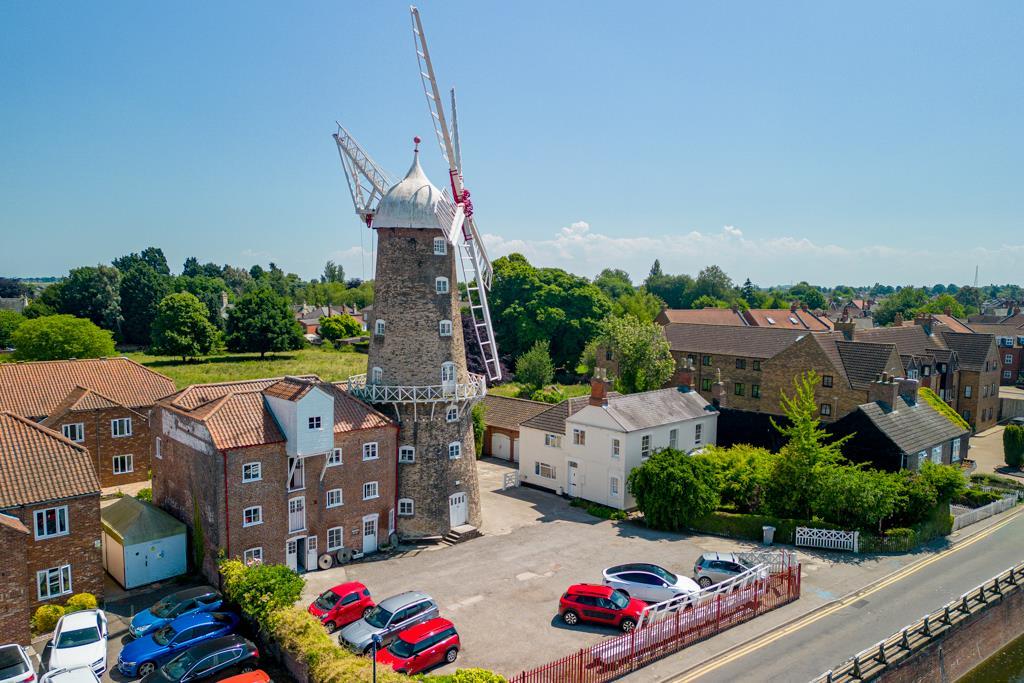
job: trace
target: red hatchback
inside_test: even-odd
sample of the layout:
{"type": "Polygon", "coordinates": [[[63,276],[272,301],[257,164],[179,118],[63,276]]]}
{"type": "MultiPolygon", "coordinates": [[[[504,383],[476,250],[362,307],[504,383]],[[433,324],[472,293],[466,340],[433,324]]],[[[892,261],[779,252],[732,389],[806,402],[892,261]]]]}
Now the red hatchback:
{"type": "Polygon", "coordinates": [[[626,632],[631,632],[638,622],[641,614],[646,605],[643,601],[629,597],[623,592],[604,585],[592,584],[577,584],[570,587],[560,599],[559,614],[564,622],[569,625],[575,625],[581,621],[591,622],[615,626],[626,632]]]}
{"type": "Polygon", "coordinates": [[[453,663],[456,659],[461,645],[459,637],[453,624],[449,620],[438,617],[411,627],[403,631],[385,648],[377,652],[376,658],[378,663],[391,666],[396,672],[407,674],[418,674],[438,665],[453,663]]]}
{"type": "Polygon", "coordinates": [[[309,613],[319,618],[329,633],[333,632],[363,617],[375,605],[368,590],[361,582],[348,582],[329,589],[323,593],[308,606],[309,613]]]}

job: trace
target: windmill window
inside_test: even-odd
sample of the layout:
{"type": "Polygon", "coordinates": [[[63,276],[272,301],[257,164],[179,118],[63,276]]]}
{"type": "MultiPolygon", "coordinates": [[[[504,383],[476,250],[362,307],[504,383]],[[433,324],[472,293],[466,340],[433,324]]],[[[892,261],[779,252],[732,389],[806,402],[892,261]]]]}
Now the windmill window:
{"type": "Polygon", "coordinates": [[[382,368],[378,367],[374,367],[371,371],[371,379],[372,383],[377,384],[382,383],[382,368]]]}
{"type": "Polygon", "coordinates": [[[434,255],[442,256],[447,254],[447,247],[446,240],[440,237],[436,237],[433,241],[433,251],[434,255]]]}
{"type": "Polygon", "coordinates": [[[415,462],[415,449],[411,446],[402,446],[399,450],[398,459],[400,463],[411,463],[415,462]]]}
{"type": "Polygon", "coordinates": [[[414,515],[414,501],[409,498],[404,498],[398,500],[398,515],[402,517],[409,517],[414,515]]]}
{"type": "Polygon", "coordinates": [[[452,362],[444,362],[441,367],[441,381],[446,384],[455,382],[455,364],[452,362]]]}
{"type": "Polygon", "coordinates": [[[385,332],[386,321],[382,319],[375,320],[375,336],[384,336],[385,332]]]}
{"type": "Polygon", "coordinates": [[[447,294],[449,291],[449,283],[448,278],[444,277],[437,277],[435,280],[435,286],[437,294],[447,294]]]}
{"type": "Polygon", "coordinates": [[[448,447],[449,459],[453,460],[461,458],[461,443],[457,442],[451,442],[448,447]]]}
{"type": "Polygon", "coordinates": [[[439,323],[439,332],[440,336],[444,337],[448,337],[452,336],[452,322],[449,320],[441,320],[439,323]]]}
{"type": "Polygon", "coordinates": [[[454,406],[449,406],[446,411],[446,421],[450,423],[458,421],[459,417],[459,412],[458,407],[454,406]]]}

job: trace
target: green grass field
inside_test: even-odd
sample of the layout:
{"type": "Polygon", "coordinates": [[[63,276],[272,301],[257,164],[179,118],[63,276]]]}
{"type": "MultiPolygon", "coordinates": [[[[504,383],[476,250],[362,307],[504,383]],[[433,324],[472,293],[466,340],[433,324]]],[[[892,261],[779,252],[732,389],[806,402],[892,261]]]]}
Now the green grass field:
{"type": "MultiPolygon", "coordinates": [[[[514,382],[510,382],[499,386],[489,387],[488,393],[501,396],[512,397],[519,397],[520,386],[514,382]]],[[[569,398],[586,395],[590,394],[590,386],[583,384],[572,384],[568,385],[562,384],[557,384],[564,391],[567,398],[569,398]]]]}
{"type": "Polygon", "coordinates": [[[352,375],[366,372],[367,355],[359,353],[344,353],[329,349],[317,348],[307,348],[301,350],[270,355],[261,360],[258,354],[228,353],[206,357],[195,361],[183,362],[179,359],[136,352],[124,354],[133,360],[171,378],[179,389],[193,384],[254,379],[292,375],[315,374],[327,381],[343,380],[352,375]]]}

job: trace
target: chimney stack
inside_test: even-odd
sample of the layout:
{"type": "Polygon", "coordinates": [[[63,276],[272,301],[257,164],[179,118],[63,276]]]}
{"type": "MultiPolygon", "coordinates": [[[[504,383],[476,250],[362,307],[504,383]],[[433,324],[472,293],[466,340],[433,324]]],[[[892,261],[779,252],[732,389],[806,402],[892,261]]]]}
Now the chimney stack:
{"type": "Polygon", "coordinates": [[[917,379],[910,379],[902,378],[898,380],[899,384],[899,395],[906,399],[908,403],[915,404],[917,403],[918,396],[919,382],[917,379]]]}
{"type": "Polygon", "coordinates": [[[888,373],[884,372],[879,375],[877,379],[869,385],[868,392],[868,402],[880,402],[886,410],[891,410],[895,404],[900,388],[900,383],[892,378],[888,373]]]}
{"type": "Polygon", "coordinates": [[[607,406],[608,402],[609,383],[606,377],[606,372],[604,368],[596,368],[591,383],[591,393],[589,399],[589,405],[598,407],[607,406]]]}
{"type": "Polygon", "coordinates": [[[798,301],[792,301],[790,307],[790,311],[794,313],[797,309],[798,305],[798,301]]]}
{"type": "Polygon", "coordinates": [[[902,326],[904,321],[903,317],[901,313],[897,311],[894,316],[893,322],[893,326],[902,326]]]}
{"type": "Polygon", "coordinates": [[[800,308],[801,310],[806,312],[808,309],[808,307],[806,303],[802,302],[800,304],[800,308]]]}
{"type": "Polygon", "coordinates": [[[944,314],[949,317],[952,317],[952,311],[951,307],[948,306],[944,308],[944,314]]]}
{"type": "Polygon", "coordinates": [[[930,336],[932,331],[933,316],[929,313],[918,313],[914,319],[914,325],[922,327],[926,333],[926,334],[930,336]]]}
{"type": "Polygon", "coordinates": [[[842,317],[834,323],[834,329],[837,331],[842,333],[846,341],[853,341],[856,328],[856,324],[849,316],[844,313],[842,317]]]}
{"type": "Polygon", "coordinates": [[[720,368],[716,368],[716,381],[712,388],[712,402],[715,407],[725,407],[726,397],[726,388],[721,376],[721,372],[720,368]]]}
{"type": "Polygon", "coordinates": [[[681,366],[677,372],[677,382],[680,391],[688,391],[695,388],[694,379],[694,370],[693,363],[688,359],[684,359],[681,366]]]}

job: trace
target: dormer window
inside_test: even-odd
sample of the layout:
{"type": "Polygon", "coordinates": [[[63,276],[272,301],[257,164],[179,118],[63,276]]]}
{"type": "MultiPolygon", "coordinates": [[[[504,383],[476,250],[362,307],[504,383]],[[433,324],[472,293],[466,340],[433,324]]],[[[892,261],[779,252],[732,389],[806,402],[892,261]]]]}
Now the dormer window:
{"type": "Polygon", "coordinates": [[[308,428],[311,430],[321,430],[322,426],[321,416],[313,416],[308,418],[308,428]]]}
{"type": "Polygon", "coordinates": [[[382,319],[375,320],[375,336],[384,336],[385,332],[386,321],[382,319]]]}
{"type": "Polygon", "coordinates": [[[433,241],[433,253],[438,256],[442,256],[447,254],[447,244],[445,239],[441,237],[436,237],[433,241]]]}
{"type": "Polygon", "coordinates": [[[446,413],[446,421],[450,423],[458,421],[459,417],[459,412],[458,407],[453,405],[448,407],[446,413]]]}
{"type": "Polygon", "coordinates": [[[448,337],[452,336],[452,322],[449,320],[441,320],[439,323],[439,332],[440,336],[444,337],[448,337]]]}
{"type": "Polygon", "coordinates": [[[373,367],[371,371],[371,382],[374,384],[378,384],[382,382],[382,376],[383,372],[381,367],[373,367]]]}
{"type": "Polygon", "coordinates": [[[448,278],[444,277],[437,277],[435,280],[435,288],[437,294],[445,294],[449,293],[449,283],[448,278]]]}

